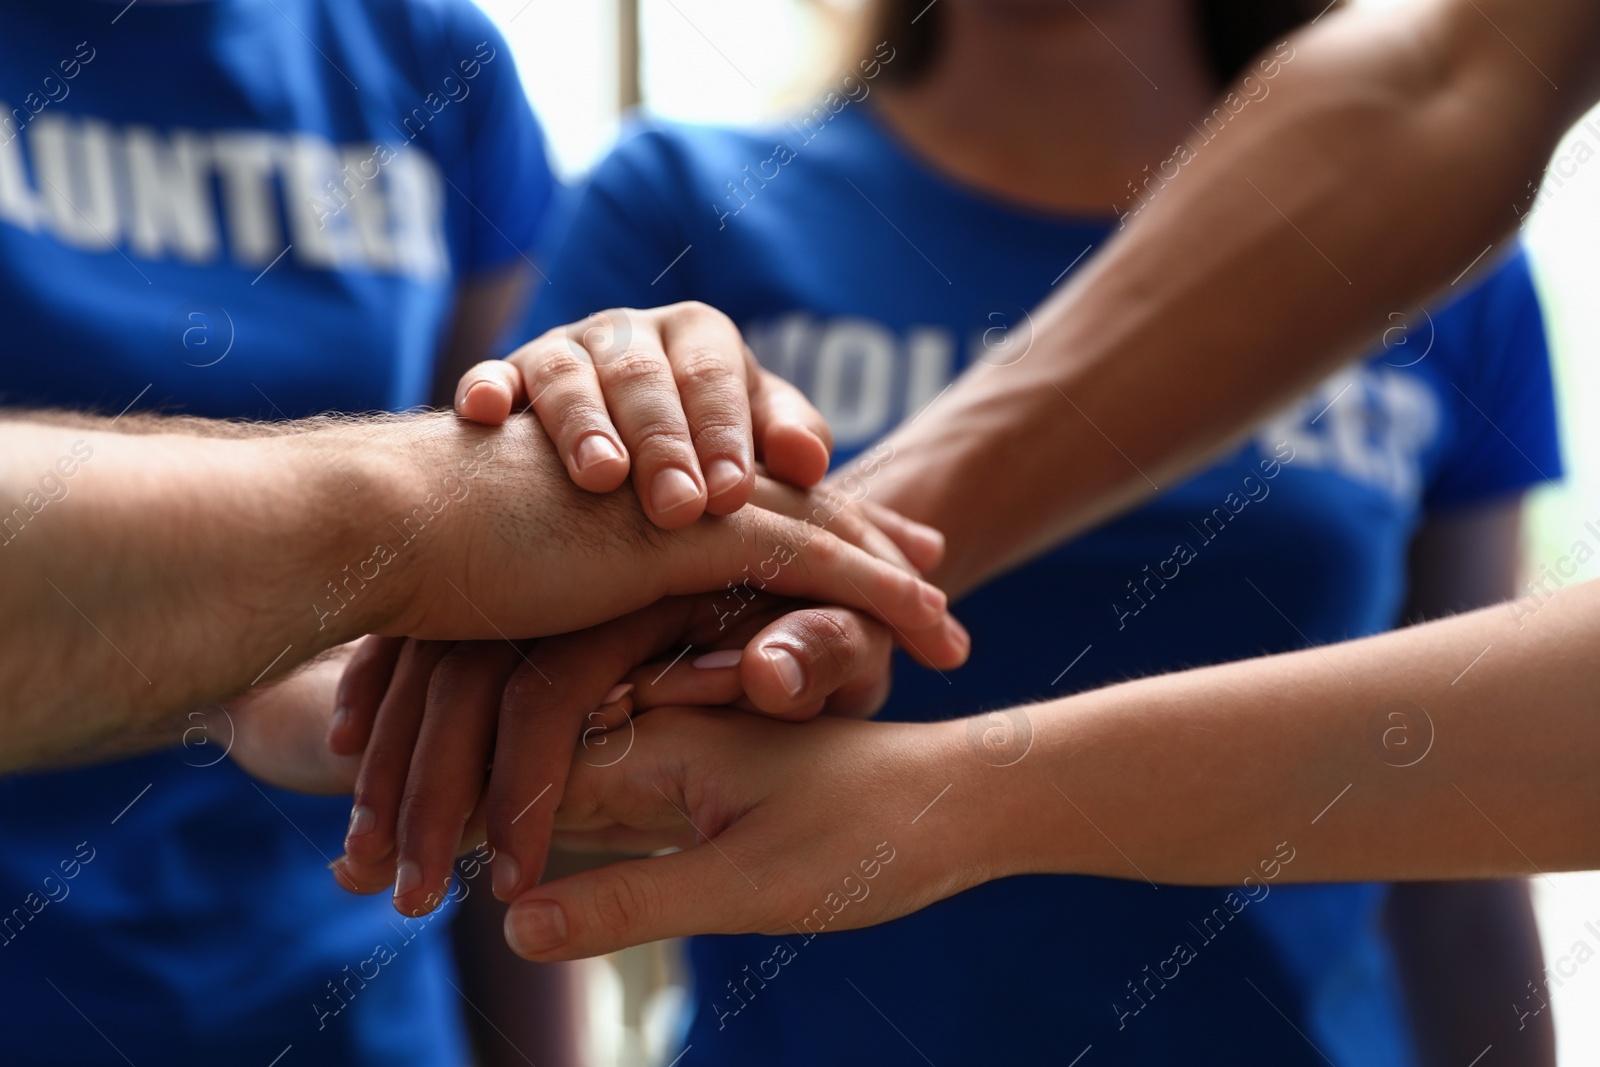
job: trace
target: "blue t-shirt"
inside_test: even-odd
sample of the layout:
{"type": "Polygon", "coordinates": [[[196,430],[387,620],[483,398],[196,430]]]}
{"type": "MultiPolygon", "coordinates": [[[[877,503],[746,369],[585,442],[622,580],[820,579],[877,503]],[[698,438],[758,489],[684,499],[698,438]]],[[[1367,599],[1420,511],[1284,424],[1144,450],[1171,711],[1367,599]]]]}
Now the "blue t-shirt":
{"type": "MultiPolygon", "coordinates": [[[[1133,512],[985,586],[957,608],[974,638],[970,664],[941,676],[898,656],[888,719],[940,720],[1139,676],[1370,634],[1394,625],[1406,590],[1407,547],[1424,514],[1512,494],[1560,470],[1550,378],[1538,306],[1524,259],[1516,257],[1462,299],[1390,334],[1388,351],[1337,375],[1233,455],[1133,512]]],[[[1385,889],[1375,885],[1281,885],[1241,907],[1228,906],[1229,891],[1080,877],[1032,876],[992,882],[881,927],[812,938],[702,937],[690,942],[695,992],[683,1064],[1067,1063],[1092,1044],[1090,1063],[1324,1064],[1298,1028],[1338,1064],[1409,1064],[1412,1055],[1391,954],[1375,922],[1385,889]]],[[[552,284],[532,326],[571,320],[599,308],[701,299],[730,313],[762,363],[800,386],[832,422],[843,457],[871,444],[935,397],[970,361],[1025,358],[1028,310],[1111,232],[1107,222],[1023,211],[947,181],[911,155],[864,107],[753,133],[687,127],[643,131],[598,167],[551,267],[552,284]]],[[[1265,863],[1315,846],[1315,829],[1296,819],[1260,846],[1265,863]]],[[[1144,385],[1154,397],[1169,387],[1157,377],[1144,385]]]]}
{"type": "MultiPolygon", "coordinates": [[[[170,4],[64,1],[8,6],[0,47],[0,397],[6,405],[173,411],[220,417],[273,418],[404,407],[423,403],[459,283],[521,261],[533,245],[554,180],[509,51],[485,17],[465,0],[225,0],[170,4]]],[[[385,897],[357,898],[338,889],[325,865],[340,852],[349,800],[305,797],[257,786],[220,755],[229,741],[221,729],[172,751],[91,768],[0,780],[0,1001],[7,1063],[219,1063],[288,1064],[452,1064],[467,1058],[457,996],[450,987],[448,921],[402,921],[385,897]]]]}

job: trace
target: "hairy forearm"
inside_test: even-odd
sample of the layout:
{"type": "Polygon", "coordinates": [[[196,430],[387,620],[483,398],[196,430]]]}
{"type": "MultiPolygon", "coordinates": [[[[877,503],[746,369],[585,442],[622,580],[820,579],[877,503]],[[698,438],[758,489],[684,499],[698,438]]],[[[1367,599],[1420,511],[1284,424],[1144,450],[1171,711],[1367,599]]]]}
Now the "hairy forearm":
{"type": "MultiPolygon", "coordinates": [[[[282,675],[311,656],[365,632],[444,640],[532,638],[583,629],[643,608],[665,596],[725,590],[722,615],[734,615],[758,590],[854,606],[915,630],[942,618],[945,597],[898,567],[814,525],[761,505],[668,533],[651,526],[630,489],[596,495],[573,486],[538,420],[524,416],[492,430],[441,413],[407,418],[318,419],[236,439],[185,433],[115,433],[109,425],[0,422],[0,501],[19,501],[15,534],[0,546],[0,601],[13,610],[0,619],[0,771],[68,759],[113,737],[146,736],[201,702],[220,700],[282,675]]],[[[758,486],[762,500],[803,513],[815,510],[809,499],[758,486]]]]}
{"type": "Polygon", "coordinates": [[[173,424],[171,433],[147,422],[126,434],[101,421],[0,422],[0,449],[9,457],[0,475],[0,499],[8,503],[0,543],[0,596],[9,609],[0,619],[5,655],[0,661],[0,746],[5,769],[67,758],[83,746],[159,733],[188,707],[237,693],[393,616],[402,587],[378,588],[333,616],[313,610],[343,567],[369,550],[375,516],[387,513],[412,473],[406,462],[375,449],[367,427],[311,424],[297,432],[237,437],[224,423],[211,425],[219,436],[197,436],[195,424],[173,424]]]}
{"type": "Polygon", "coordinates": [[[1236,884],[1285,842],[1296,856],[1276,877],[1289,881],[1502,877],[1600,866],[1600,844],[1590,829],[1600,804],[1600,721],[1594,712],[1600,685],[1600,583],[1566,588],[1550,600],[1503,605],[1370,639],[1134,682],[1027,709],[1033,750],[1011,767],[974,766],[969,756],[959,777],[980,797],[986,825],[1003,828],[994,839],[995,873],[1072,872],[1187,884],[1236,884]]]}
{"type": "Polygon", "coordinates": [[[977,365],[923,417],[894,433],[895,458],[875,489],[882,501],[945,531],[950,542],[942,582],[960,592],[1174,482],[1351,357],[1397,312],[1407,312],[1449,284],[1511,229],[1559,135],[1600,92],[1600,9],[1582,0],[1433,0],[1384,12],[1335,14],[1290,41],[1293,53],[1261,97],[1208,143],[1192,143],[1192,159],[1085,269],[1035,312],[1001,362],[977,365]]]}

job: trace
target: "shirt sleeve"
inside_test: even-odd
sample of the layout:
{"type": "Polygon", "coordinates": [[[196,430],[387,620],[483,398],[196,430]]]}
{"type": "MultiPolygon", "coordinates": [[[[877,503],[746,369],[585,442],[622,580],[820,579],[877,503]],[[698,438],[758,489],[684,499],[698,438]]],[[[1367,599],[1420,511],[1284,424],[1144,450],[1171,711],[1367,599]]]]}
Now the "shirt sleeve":
{"type": "Polygon", "coordinates": [[[658,133],[646,131],[629,138],[602,161],[577,195],[564,220],[548,269],[550,284],[541,286],[531,308],[524,333],[528,337],[610,307],[652,307],[688,299],[692,289],[690,263],[672,263],[690,244],[677,211],[672,210],[674,184],[680,180],[665,141],[658,133]]]}
{"type": "Polygon", "coordinates": [[[1562,467],[1552,372],[1541,310],[1525,251],[1520,249],[1457,305],[1443,313],[1460,319],[1451,325],[1461,338],[1461,368],[1446,393],[1446,402],[1454,405],[1458,430],[1455,442],[1428,485],[1424,500],[1427,509],[1450,510],[1501,497],[1562,477],[1562,467]]]}
{"type": "Polygon", "coordinates": [[[488,18],[469,4],[451,29],[459,69],[463,75],[477,66],[467,103],[467,186],[459,191],[471,201],[465,246],[458,264],[465,275],[488,272],[515,260],[533,257],[539,246],[557,186],[549,159],[543,130],[531,107],[508,45],[488,18]]]}

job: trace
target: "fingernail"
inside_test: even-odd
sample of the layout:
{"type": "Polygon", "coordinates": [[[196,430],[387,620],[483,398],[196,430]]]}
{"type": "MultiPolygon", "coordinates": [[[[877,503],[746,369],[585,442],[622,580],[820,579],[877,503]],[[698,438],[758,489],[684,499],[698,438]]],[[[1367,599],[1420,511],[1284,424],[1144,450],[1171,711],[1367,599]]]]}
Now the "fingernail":
{"type": "Polygon", "coordinates": [[[604,434],[591,434],[580,442],[576,451],[576,467],[581,471],[597,463],[623,459],[620,449],[604,434]]]}
{"type": "Polygon", "coordinates": [[[520,868],[516,860],[508,853],[502,852],[496,854],[492,864],[492,891],[496,898],[505,901],[513,895],[520,881],[521,875],[520,868]]]}
{"type": "Polygon", "coordinates": [[[520,955],[526,956],[555,949],[566,942],[568,935],[568,925],[562,908],[552,901],[531,901],[513,907],[508,911],[505,923],[505,937],[510,947],[520,955]]]}
{"type": "Polygon", "coordinates": [[[693,479],[682,470],[669,467],[659,472],[655,477],[652,487],[652,502],[654,510],[659,514],[665,514],[694,501],[699,497],[700,491],[693,479]]]}
{"type": "Polygon", "coordinates": [[[692,667],[699,669],[720,669],[738,666],[742,658],[743,649],[730,649],[711,652],[701,656],[692,661],[692,667]]]}
{"type": "Polygon", "coordinates": [[[744,473],[738,465],[726,458],[718,458],[710,462],[705,469],[705,474],[709,496],[719,496],[737,486],[743,479],[744,473]]]}
{"type": "Polygon", "coordinates": [[[350,717],[350,709],[343,704],[338,704],[334,710],[330,722],[330,734],[341,731],[350,717]]]}
{"type": "Polygon", "coordinates": [[[466,406],[470,402],[471,398],[474,394],[482,394],[487,391],[492,391],[492,384],[486,380],[480,380],[473,383],[462,396],[461,402],[462,406],[466,406]]]}
{"type": "Polygon", "coordinates": [[[794,697],[799,695],[804,686],[804,674],[800,663],[796,656],[787,649],[780,646],[767,646],[763,651],[763,655],[773,666],[781,682],[789,696],[794,697]]]}
{"type": "Polygon", "coordinates": [[[375,812],[368,806],[357,806],[352,809],[347,832],[347,839],[363,835],[371,832],[375,829],[376,823],[375,812]]]}
{"type": "Polygon", "coordinates": [[[357,883],[355,879],[346,868],[349,857],[343,855],[328,865],[339,885],[346,890],[353,891],[357,889],[357,883]]]}
{"type": "Polygon", "coordinates": [[[605,696],[601,702],[602,706],[611,704],[620,700],[635,688],[633,683],[622,683],[613,687],[605,696]]]}
{"type": "Polygon", "coordinates": [[[393,894],[396,899],[421,885],[421,873],[420,866],[416,861],[406,860],[400,862],[396,869],[396,878],[393,894]]]}
{"type": "Polygon", "coordinates": [[[948,605],[948,600],[946,594],[938,588],[930,584],[923,583],[919,595],[920,602],[933,613],[941,613],[945,611],[948,605]]]}

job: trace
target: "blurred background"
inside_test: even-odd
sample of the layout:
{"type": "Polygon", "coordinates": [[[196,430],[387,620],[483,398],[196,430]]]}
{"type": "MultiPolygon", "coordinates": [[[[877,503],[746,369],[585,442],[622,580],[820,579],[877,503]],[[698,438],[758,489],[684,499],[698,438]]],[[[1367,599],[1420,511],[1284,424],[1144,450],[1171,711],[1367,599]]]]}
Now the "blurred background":
{"type": "MultiPolygon", "coordinates": [[[[567,180],[579,178],[615,139],[624,114],[636,108],[673,120],[735,124],[774,114],[808,95],[832,72],[839,31],[853,4],[848,0],[620,0],[588,4],[549,0],[478,0],[510,41],[523,81],[546,128],[558,169],[567,180]],[[591,71],[593,76],[572,80],[573,69],[591,71]]],[[[1558,152],[1522,235],[1532,253],[1556,361],[1567,463],[1566,481],[1535,493],[1525,548],[1529,575],[1556,563],[1580,540],[1598,550],[1600,532],[1600,420],[1582,413],[1600,411],[1600,275],[1600,118],[1597,111],[1591,132],[1580,125],[1558,152]]],[[[1534,881],[1548,973],[1529,977],[1552,1002],[1562,1063],[1600,1063],[1600,963],[1584,962],[1600,955],[1600,873],[1551,875],[1534,881]]],[[[662,1064],[662,1050],[674,1047],[682,973],[669,946],[624,953],[591,967],[595,1063],[623,1067],[662,1064]]],[[[1564,582],[1600,578],[1599,556],[1564,582]]],[[[1359,0],[1368,4],[1392,5],[1405,0],[1359,0]]]]}

